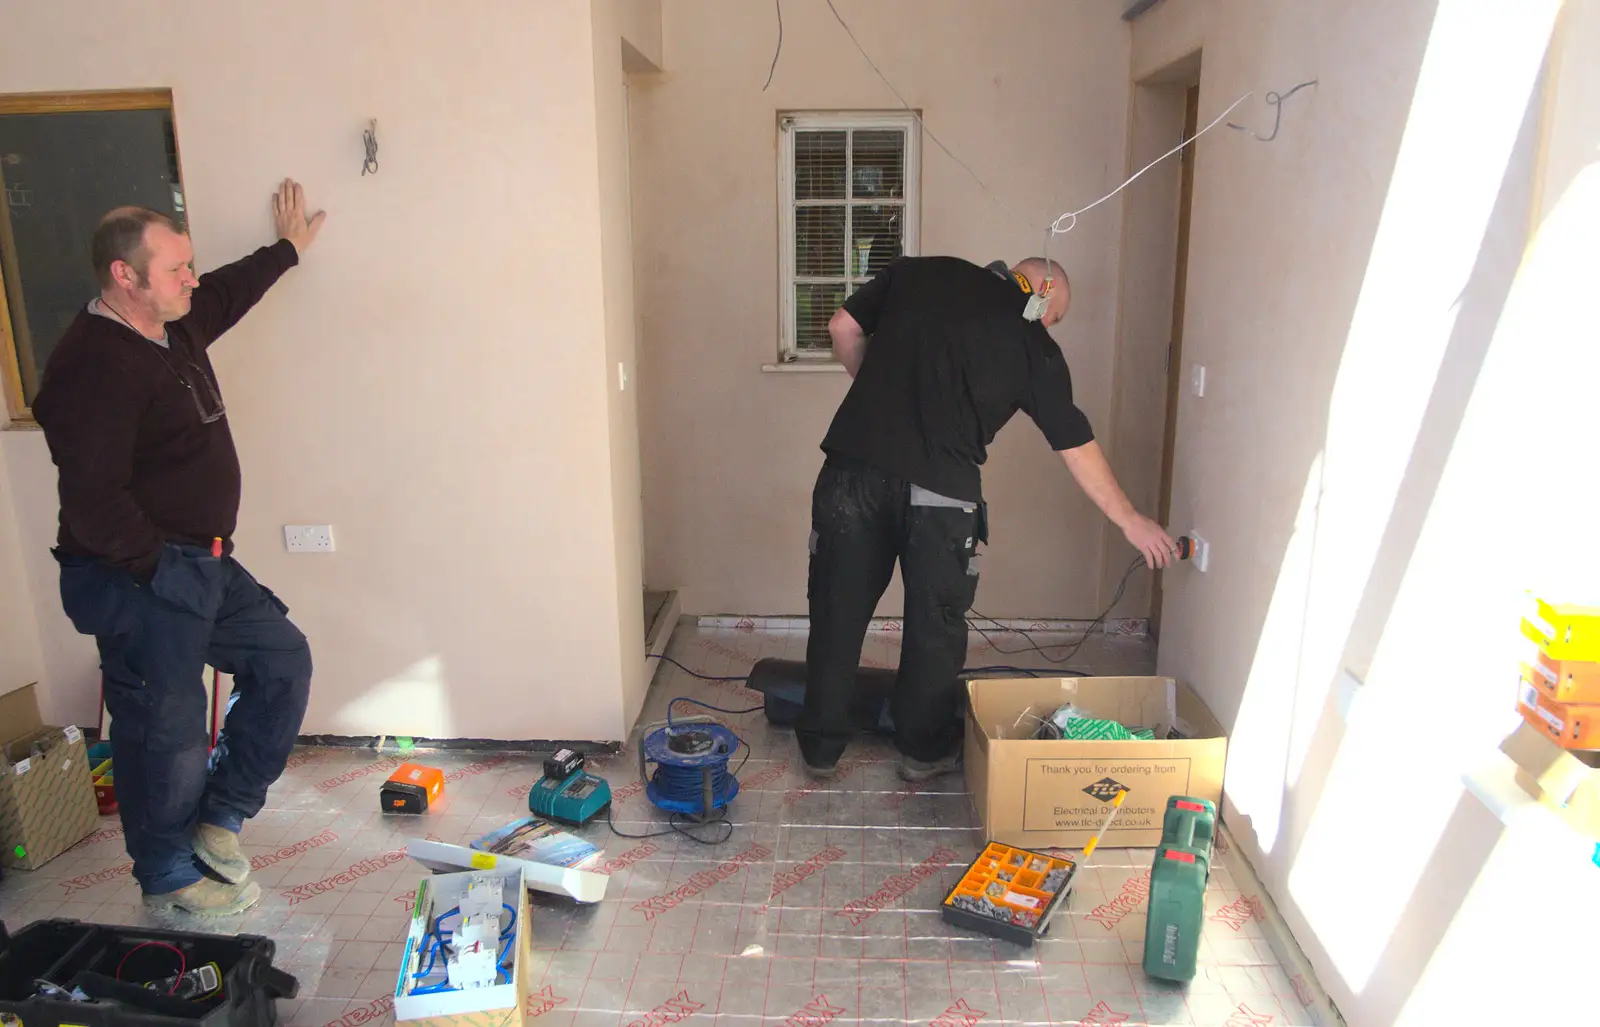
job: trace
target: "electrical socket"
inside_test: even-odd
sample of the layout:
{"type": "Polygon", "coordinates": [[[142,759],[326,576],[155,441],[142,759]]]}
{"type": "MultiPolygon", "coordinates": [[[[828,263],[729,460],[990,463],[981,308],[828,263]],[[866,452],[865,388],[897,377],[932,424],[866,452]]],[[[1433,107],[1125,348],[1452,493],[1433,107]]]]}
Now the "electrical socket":
{"type": "Polygon", "coordinates": [[[1191,530],[1187,533],[1193,548],[1193,554],[1189,560],[1200,572],[1207,572],[1209,563],[1209,542],[1202,537],[1195,531],[1191,530]]]}
{"type": "Polygon", "coordinates": [[[309,552],[326,553],[335,551],[333,534],[331,525],[286,525],[284,529],[286,547],[289,552],[309,552]]]}

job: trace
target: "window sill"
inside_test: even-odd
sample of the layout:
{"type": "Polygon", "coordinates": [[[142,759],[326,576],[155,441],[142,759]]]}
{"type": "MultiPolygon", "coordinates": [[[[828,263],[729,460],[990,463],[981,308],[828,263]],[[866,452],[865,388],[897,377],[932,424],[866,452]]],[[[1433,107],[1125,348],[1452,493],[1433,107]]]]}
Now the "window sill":
{"type": "Polygon", "coordinates": [[[847,373],[846,367],[834,361],[812,361],[797,361],[774,364],[764,364],[760,367],[763,373],[784,374],[818,374],[847,373]]]}

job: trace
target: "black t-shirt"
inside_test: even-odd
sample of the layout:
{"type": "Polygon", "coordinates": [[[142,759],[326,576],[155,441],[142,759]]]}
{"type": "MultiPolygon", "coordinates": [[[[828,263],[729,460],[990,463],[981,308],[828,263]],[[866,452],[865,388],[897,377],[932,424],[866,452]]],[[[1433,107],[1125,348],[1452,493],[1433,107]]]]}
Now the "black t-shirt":
{"type": "Polygon", "coordinates": [[[823,441],[822,450],[857,460],[944,496],[971,501],[982,500],[980,467],[997,432],[1021,409],[1034,421],[1054,451],[1076,448],[1095,438],[1088,421],[1074,403],[1069,371],[1061,350],[1041,324],[1021,317],[1028,297],[1012,278],[958,258],[936,256],[899,258],[845,300],[844,307],[869,337],[862,364],[823,441]]]}

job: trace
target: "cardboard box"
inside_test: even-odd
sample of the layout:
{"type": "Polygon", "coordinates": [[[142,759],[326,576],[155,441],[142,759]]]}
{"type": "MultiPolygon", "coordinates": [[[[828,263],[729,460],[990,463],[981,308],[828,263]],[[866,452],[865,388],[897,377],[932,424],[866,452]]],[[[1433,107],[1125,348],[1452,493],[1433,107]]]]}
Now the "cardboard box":
{"type": "MultiPolygon", "coordinates": [[[[401,963],[396,980],[394,1020],[412,1027],[522,1027],[525,1018],[522,997],[528,993],[532,963],[530,918],[531,908],[526,884],[519,869],[500,868],[429,876],[420,881],[401,963]],[[458,906],[470,880],[484,875],[500,879],[502,901],[516,910],[516,922],[511,943],[512,960],[508,983],[424,995],[410,994],[419,959],[422,940],[439,916],[458,906]]],[[[445,925],[447,931],[461,923],[458,915],[445,925]]],[[[443,955],[437,957],[442,979],[443,955]]]]}
{"type": "Polygon", "coordinates": [[[1536,687],[1533,680],[1534,672],[1524,663],[1519,685],[1518,709],[1526,723],[1545,733],[1564,749],[1589,750],[1600,748],[1600,706],[1588,705],[1568,705],[1551,698],[1536,687]]]}
{"type": "Polygon", "coordinates": [[[76,726],[59,727],[43,725],[33,684],[0,696],[0,748],[5,760],[0,766],[0,864],[25,870],[35,870],[97,830],[99,815],[84,738],[76,726]]]}
{"type": "Polygon", "coordinates": [[[1543,805],[1554,811],[1585,836],[1600,840],[1600,752],[1566,751],[1536,726],[1524,722],[1499,747],[1517,765],[1516,782],[1543,805]]]}
{"type": "Polygon", "coordinates": [[[1533,681],[1543,694],[1558,703],[1582,705],[1600,705],[1600,663],[1553,660],[1542,653],[1536,653],[1533,664],[1522,664],[1524,678],[1533,681]]]}
{"type": "Polygon", "coordinates": [[[1154,847],[1160,843],[1167,798],[1179,794],[1220,803],[1226,752],[1225,732],[1191,689],[1167,677],[1098,677],[1050,679],[978,679],[967,682],[969,701],[964,757],[966,781],[989,840],[1024,847],[1080,847],[1099,830],[1120,788],[1129,792],[1102,845],[1116,847],[1154,847]],[[1153,727],[1158,741],[1048,741],[1032,739],[1042,719],[1068,701],[1094,717],[1117,720],[1127,727],[1153,727]],[[1174,725],[1187,737],[1160,741],[1174,725]]]}

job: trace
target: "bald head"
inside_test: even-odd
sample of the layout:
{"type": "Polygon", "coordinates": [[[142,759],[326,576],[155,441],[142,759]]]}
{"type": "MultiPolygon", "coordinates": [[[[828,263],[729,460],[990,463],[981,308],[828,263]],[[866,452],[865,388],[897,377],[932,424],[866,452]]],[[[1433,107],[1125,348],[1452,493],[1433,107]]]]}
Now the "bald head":
{"type": "Polygon", "coordinates": [[[1057,261],[1037,257],[1023,259],[1011,269],[1027,278],[1035,293],[1047,296],[1049,301],[1045,315],[1040,319],[1043,326],[1049,327],[1060,321],[1070,305],[1070,282],[1064,269],[1057,261]],[[1051,280],[1047,288],[1046,283],[1047,277],[1051,280]]]}

